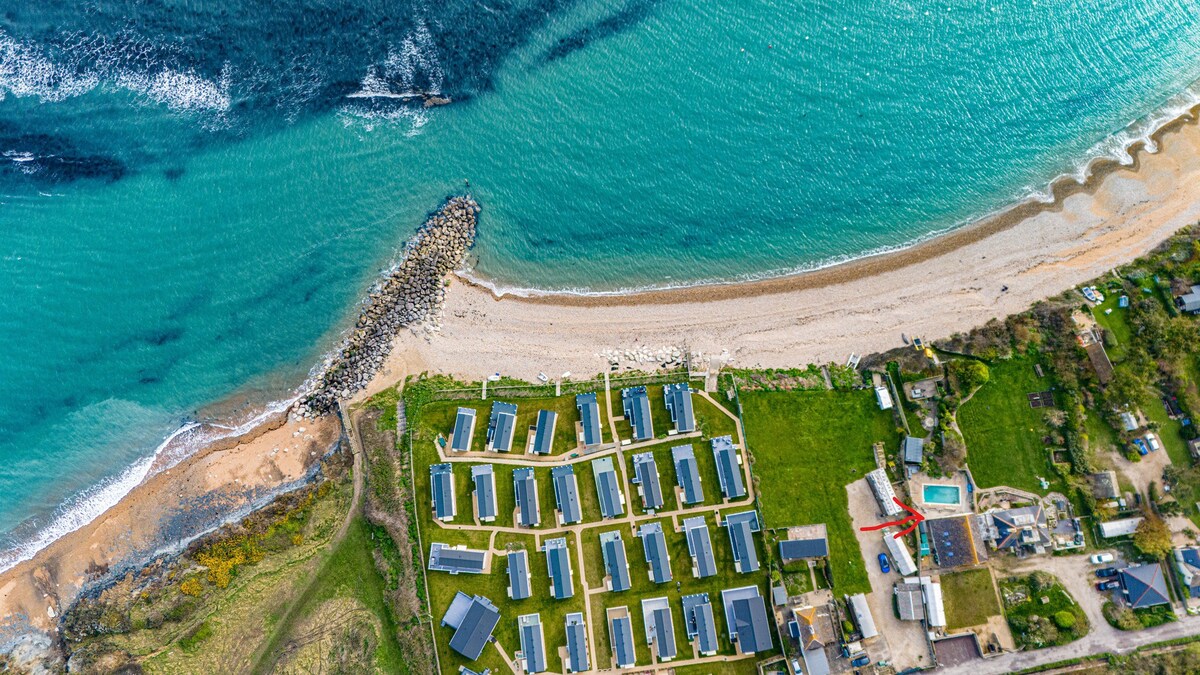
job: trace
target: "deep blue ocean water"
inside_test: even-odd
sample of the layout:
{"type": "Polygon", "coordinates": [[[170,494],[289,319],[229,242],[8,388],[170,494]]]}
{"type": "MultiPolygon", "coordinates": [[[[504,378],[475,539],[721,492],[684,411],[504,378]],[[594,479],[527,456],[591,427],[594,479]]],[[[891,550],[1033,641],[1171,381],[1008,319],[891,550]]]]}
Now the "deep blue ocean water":
{"type": "Polygon", "coordinates": [[[565,0],[467,2],[130,0],[56,3],[0,1],[0,338],[10,356],[0,362],[0,549],[0,568],[98,512],[139,478],[162,440],[195,418],[245,419],[266,402],[287,397],[353,318],[355,302],[444,195],[469,188],[484,206],[473,273],[501,287],[600,292],[782,274],[910,242],[1042,192],[1052,179],[1125,145],[1189,102],[1200,71],[1200,13],[1178,0],[1015,0],[924,2],[565,0]],[[450,98],[450,105],[424,108],[426,95],[450,98]]]}

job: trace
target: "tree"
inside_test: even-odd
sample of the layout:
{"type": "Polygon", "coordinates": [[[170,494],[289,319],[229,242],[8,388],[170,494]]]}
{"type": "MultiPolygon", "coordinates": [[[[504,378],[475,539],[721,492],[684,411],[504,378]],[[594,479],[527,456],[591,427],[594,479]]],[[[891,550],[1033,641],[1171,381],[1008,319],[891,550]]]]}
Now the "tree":
{"type": "Polygon", "coordinates": [[[990,372],[987,366],[982,361],[961,359],[950,362],[949,367],[950,371],[958,381],[960,390],[964,395],[968,394],[989,381],[990,377],[990,372]]]}
{"type": "Polygon", "coordinates": [[[1157,515],[1147,512],[1143,520],[1138,526],[1134,534],[1133,539],[1136,548],[1144,555],[1161,560],[1170,555],[1173,549],[1170,530],[1164,521],[1157,515]]]}

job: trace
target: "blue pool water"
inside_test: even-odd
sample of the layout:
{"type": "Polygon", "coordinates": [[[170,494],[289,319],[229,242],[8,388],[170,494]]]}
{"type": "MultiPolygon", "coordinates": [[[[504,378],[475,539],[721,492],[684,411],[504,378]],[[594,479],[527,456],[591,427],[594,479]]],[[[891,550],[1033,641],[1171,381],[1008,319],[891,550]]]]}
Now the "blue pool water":
{"type": "Polygon", "coordinates": [[[959,487],[955,486],[927,484],[923,486],[923,501],[928,504],[933,504],[956,505],[960,504],[960,497],[961,491],[959,487]]]}
{"type": "Polygon", "coordinates": [[[0,368],[0,569],[92,516],[137,481],[161,441],[195,418],[246,418],[268,401],[285,398],[347,325],[361,294],[430,210],[448,193],[469,187],[485,208],[472,272],[500,287],[592,292],[767,276],[800,270],[911,242],[1037,193],[1097,155],[1121,156],[1124,145],[1193,100],[1191,88],[1200,75],[1200,12],[1182,0],[835,2],[831,0],[450,0],[434,3],[375,0],[197,0],[186,3],[98,0],[76,3],[0,0],[0,339],[9,353],[0,368]],[[450,98],[450,105],[427,108],[411,93],[450,98]]]}

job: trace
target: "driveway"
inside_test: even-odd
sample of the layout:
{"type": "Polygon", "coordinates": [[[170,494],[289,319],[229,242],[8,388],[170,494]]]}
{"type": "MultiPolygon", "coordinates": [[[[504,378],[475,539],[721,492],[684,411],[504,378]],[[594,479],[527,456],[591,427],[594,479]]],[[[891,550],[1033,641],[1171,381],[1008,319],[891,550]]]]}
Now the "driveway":
{"type": "Polygon", "coordinates": [[[859,528],[878,524],[879,508],[865,477],[847,486],[850,513],[873,591],[866,596],[880,636],[867,644],[867,648],[873,659],[890,661],[898,672],[911,667],[927,667],[932,661],[921,622],[900,621],[893,608],[893,584],[902,578],[895,570],[887,574],[882,573],[877,560],[878,554],[887,552],[881,532],[863,532],[859,528]]]}
{"type": "Polygon", "coordinates": [[[1039,570],[1054,574],[1079,604],[1088,618],[1091,626],[1089,634],[1077,641],[1066,645],[1027,652],[1016,652],[938,670],[939,673],[973,675],[985,675],[1007,673],[1042,664],[1109,652],[1124,654],[1134,651],[1137,647],[1200,633],[1200,616],[1186,616],[1175,622],[1135,632],[1120,631],[1110,626],[1104,618],[1101,608],[1108,596],[1095,590],[1093,586],[1095,565],[1089,564],[1086,555],[1072,556],[1046,556],[1032,557],[1011,565],[1003,565],[1005,574],[1027,573],[1039,570]]]}

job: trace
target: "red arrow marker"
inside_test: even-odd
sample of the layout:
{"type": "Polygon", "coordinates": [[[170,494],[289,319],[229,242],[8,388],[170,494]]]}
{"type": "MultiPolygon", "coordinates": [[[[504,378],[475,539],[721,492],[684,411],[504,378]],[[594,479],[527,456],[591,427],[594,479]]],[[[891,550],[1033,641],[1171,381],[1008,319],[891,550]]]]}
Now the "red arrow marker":
{"type": "Polygon", "coordinates": [[[908,525],[908,527],[895,534],[893,538],[899,538],[913,531],[919,523],[926,519],[924,516],[913,508],[894,497],[894,502],[910,514],[901,520],[886,522],[878,525],[863,527],[859,529],[862,531],[874,531],[883,529],[892,526],[903,526],[908,525]]]}

